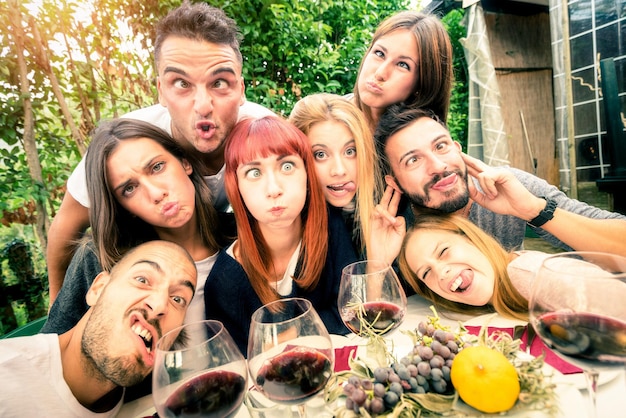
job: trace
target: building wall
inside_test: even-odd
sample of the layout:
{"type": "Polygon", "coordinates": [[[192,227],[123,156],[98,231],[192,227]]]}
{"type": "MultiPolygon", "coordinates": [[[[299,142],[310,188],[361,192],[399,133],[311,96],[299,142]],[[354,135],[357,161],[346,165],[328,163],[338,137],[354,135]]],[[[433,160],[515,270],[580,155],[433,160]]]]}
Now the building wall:
{"type": "Polygon", "coordinates": [[[550,0],[551,38],[554,63],[555,108],[558,156],[560,161],[561,184],[571,185],[573,195],[577,195],[577,183],[592,182],[607,175],[610,169],[604,110],[602,100],[599,62],[603,59],[613,58],[616,66],[617,80],[623,120],[626,111],[626,0],[550,0]]]}
{"type": "Polygon", "coordinates": [[[520,15],[505,13],[484,12],[485,22],[489,36],[490,49],[501,97],[500,105],[508,140],[509,158],[511,166],[533,173],[553,184],[559,184],[558,162],[556,158],[554,110],[552,79],[552,58],[550,46],[550,25],[548,12],[529,15],[520,15]]]}

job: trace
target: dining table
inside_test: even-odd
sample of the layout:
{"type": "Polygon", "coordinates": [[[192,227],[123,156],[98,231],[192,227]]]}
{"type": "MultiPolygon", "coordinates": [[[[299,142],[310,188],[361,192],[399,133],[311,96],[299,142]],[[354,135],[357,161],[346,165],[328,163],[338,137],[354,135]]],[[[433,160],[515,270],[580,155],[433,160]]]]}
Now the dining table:
{"type": "MultiPolygon", "coordinates": [[[[564,374],[546,364],[544,368],[556,387],[557,399],[561,412],[558,418],[585,418],[589,416],[589,399],[584,376],[581,372],[564,374]]],[[[619,369],[601,372],[597,388],[597,418],[609,417],[613,418],[626,417],[626,373],[624,367],[619,369]]],[[[407,298],[407,309],[402,323],[399,328],[386,338],[393,342],[392,346],[395,350],[408,352],[413,344],[412,337],[403,331],[415,331],[419,322],[434,314],[431,308],[432,303],[418,295],[413,295],[407,298]]],[[[441,324],[456,330],[462,325],[485,326],[501,329],[513,329],[517,326],[527,325],[524,321],[507,319],[495,314],[475,316],[441,311],[437,313],[441,324]]],[[[117,417],[124,418],[140,418],[152,416],[155,412],[152,397],[148,395],[123,405],[117,417]]],[[[356,353],[360,356],[366,353],[367,340],[354,334],[343,336],[333,336],[334,350],[341,350],[343,346],[358,346],[356,353]]],[[[517,413],[510,416],[521,417],[548,417],[540,411],[530,411],[526,413],[517,413]]],[[[242,405],[235,418],[249,418],[250,416],[246,407],[242,405]]]]}

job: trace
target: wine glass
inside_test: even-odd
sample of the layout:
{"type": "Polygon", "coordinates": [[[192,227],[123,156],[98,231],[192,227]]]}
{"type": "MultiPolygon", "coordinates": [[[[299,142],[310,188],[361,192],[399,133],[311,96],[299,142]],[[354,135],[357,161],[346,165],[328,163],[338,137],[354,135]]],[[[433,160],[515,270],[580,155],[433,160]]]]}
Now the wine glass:
{"type": "Polygon", "coordinates": [[[366,260],[350,264],[343,268],[338,299],[338,306],[343,322],[354,333],[363,337],[369,337],[373,335],[384,336],[399,327],[404,318],[407,303],[405,293],[395,272],[389,264],[376,260],[366,260]]]}
{"type": "Polygon", "coordinates": [[[329,333],[310,301],[300,298],[285,298],[266,304],[254,312],[252,316],[248,346],[248,367],[255,387],[273,402],[298,406],[298,411],[301,417],[305,417],[305,402],[320,392],[325,386],[333,372],[334,360],[334,352],[329,333]]]}
{"type": "Polygon", "coordinates": [[[163,335],[157,342],[152,386],[154,403],[159,417],[233,417],[241,406],[247,387],[248,373],[245,359],[221,322],[213,320],[206,320],[183,325],[163,335]],[[204,335],[202,342],[190,343],[192,336],[204,335]]]}
{"type": "Polygon", "coordinates": [[[626,285],[626,258],[618,255],[595,252],[566,252],[547,257],[538,270],[534,279],[529,300],[529,318],[538,335],[548,347],[565,360],[581,368],[585,373],[590,401],[590,417],[596,417],[596,389],[599,371],[615,368],[623,368],[626,364],[626,285]]]}

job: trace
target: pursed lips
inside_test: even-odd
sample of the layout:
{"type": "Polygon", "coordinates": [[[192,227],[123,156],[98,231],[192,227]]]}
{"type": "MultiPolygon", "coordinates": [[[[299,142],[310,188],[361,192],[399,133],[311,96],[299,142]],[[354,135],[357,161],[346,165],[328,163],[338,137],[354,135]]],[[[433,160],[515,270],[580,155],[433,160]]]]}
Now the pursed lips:
{"type": "Polygon", "coordinates": [[[383,90],[381,86],[374,82],[370,81],[366,83],[367,89],[374,93],[382,93],[383,90]]]}
{"type": "Polygon", "coordinates": [[[165,204],[164,204],[161,209],[161,213],[166,216],[172,216],[177,214],[179,209],[179,207],[178,202],[169,202],[165,204]]]}
{"type": "Polygon", "coordinates": [[[275,216],[278,216],[282,214],[286,208],[281,206],[275,206],[270,209],[270,213],[275,216]]]}

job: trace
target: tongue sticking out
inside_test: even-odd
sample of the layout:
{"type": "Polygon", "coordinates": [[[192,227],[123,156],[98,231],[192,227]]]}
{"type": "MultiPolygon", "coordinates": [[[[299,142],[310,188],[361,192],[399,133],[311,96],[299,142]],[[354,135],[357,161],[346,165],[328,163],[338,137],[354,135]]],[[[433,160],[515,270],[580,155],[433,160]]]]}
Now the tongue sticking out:
{"type": "Polygon", "coordinates": [[[434,189],[442,189],[447,187],[451,185],[456,181],[457,175],[453,173],[443,178],[431,187],[434,189]]]}
{"type": "Polygon", "coordinates": [[[329,186],[327,187],[331,189],[337,191],[353,192],[356,190],[356,186],[353,182],[349,182],[341,185],[335,185],[329,186]]]}
{"type": "Polygon", "coordinates": [[[473,272],[470,270],[463,270],[452,284],[449,289],[454,292],[462,292],[466,290],[471,284],[473,280],[473,272]]]}

